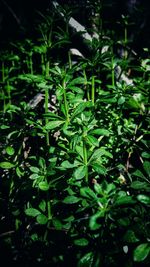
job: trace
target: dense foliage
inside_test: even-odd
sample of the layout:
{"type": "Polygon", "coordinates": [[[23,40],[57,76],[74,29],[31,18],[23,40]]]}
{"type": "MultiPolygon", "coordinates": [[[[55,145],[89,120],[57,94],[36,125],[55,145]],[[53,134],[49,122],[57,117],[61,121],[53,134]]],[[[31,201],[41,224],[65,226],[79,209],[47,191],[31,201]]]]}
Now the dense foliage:
{"type": "Polygon", "coordinates": [[[49,15],[40,13],[40,22],[36,30],[36,38],[11,43],[8,48],[1,51],[0,66],[1,79],[0,84],[0,168],[1,178],[0,201],[0,232],[1,260],[12,266],[44,266],[113,267],[121,265],[125,267],[149,266],[150,260],[150,153],[149,149],[150,145],[149,135],[150,131],[149,109],[150,63],[148,57],[143,59],[129,52],[128,31],[128,17],[122,16],[122,39],[118,40],[113,32],[103,28],[103,23],[100,15],[94,22],[98,31],[99,39],[93,37],[91,45],[93,51],[85,56],[74,59],[69,50],[72,44],[72,36],[68,27],[68,22],[72,12],[61,9],[65,16],[65,22],[54,12],[49,15]],[[132,82],[128,84],[120,79],[123,71],[132,82]],[[116,67],[119,63],[122,72],[117,76],[116,67]],[[119,46],[124,53],[116,52],[119,46]]]}

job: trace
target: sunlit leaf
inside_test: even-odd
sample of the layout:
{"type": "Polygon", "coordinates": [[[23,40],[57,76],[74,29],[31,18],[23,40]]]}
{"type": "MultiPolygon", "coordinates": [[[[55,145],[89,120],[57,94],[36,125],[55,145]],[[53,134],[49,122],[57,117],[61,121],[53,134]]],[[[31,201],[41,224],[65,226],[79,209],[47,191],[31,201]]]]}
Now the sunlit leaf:
{"type": "Polygon", "coordinates": [[[144,244],[139,244],[141,245],[137,246],[133,253],[133,258],[135,262],[140,262],[145,260],[149,254],[150,252],[150,247],[148,243],[142,243],[144,244]]]}
{"type": "Polygon", "coordinates": [[[36,221],[40,224],[43,225],[47,224],[48,220],[48,219],[44,214],[40,214],[36,217],[36,221]]]}
{"type": "Polygon", "coordinates": [[[32,217],[36,217],[38,215],[42,213],[38,210],[34,208],[28,208],[25,210],[25,214],[32,217]]]}
{"type": "Polygon", "coordinates": [[[10,169],[15,167],[15,165],[9,162],[0,162],[0,168],[5,169],[10,169]]]}
{"type": "Polygon", "coordinates": [[[96,135],[109,136],[110,135],[110,131],[106,129],[102,128],[98,128],[100,129],[97,129],[90,131],[91,134],[96,135]]]}
{"type": "Polygon", "coordinates": [[[45,181],[43,181],[39,183],[38,186],[40,190],[44,191],[48,191],[49,189],[49,184],[45,181]]]}
{"type": "Polygon", "coordinates": [[[45,129],[47,130],[51,130],[57,128],[61,125],[65,123],[65,121],[61,121],[59,120],[57,121],[51,121],[46,124],[45,129]]]}
{"type": "Polygon", "coordinates": [[[9,155],[13,155],[15,152],[14,148],[10,146],[6,147],[6,153],[9,155]]]}
{"type": "Polygon", "coordinates": [[[73,204],[79,202],[80,200],[78,197],[74,196],[67,196],[63,201],[63,203],[68,204],[73,204]]]}
{"type": "Polygon", "coordinates": [[[93,265],[94,256],[93,252],[89,252],[83,256],[80,260],[77,266],[78,267],[92,267],[93,265]]]}
{"type": "Polygon", "coordinates": [[[150,197],[146,195],[142,194],[139,194],[137,197],[138,200],[142,203],[146,205],[150,205],[150,197]]]}
{"type": "Polygon", "coordinates": [[[81,179],[86,176],[87,168],[86,166],[79,166],[81,167],[77,167],[74,173],[74,175],[77,180],[81,179]]]}
{"type": "Polygon", "coordinates": [[[97,163],[92,163],[91,165],[95,171],[99,174],[104,175],[106,175],[107,171],[107,170],[104,166],[97,163]]]}

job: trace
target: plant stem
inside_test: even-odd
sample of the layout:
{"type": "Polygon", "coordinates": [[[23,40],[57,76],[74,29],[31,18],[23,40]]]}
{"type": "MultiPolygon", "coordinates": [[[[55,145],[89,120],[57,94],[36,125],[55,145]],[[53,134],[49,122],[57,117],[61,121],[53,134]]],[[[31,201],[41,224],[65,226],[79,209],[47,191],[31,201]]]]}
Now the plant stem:
{"type": "Polygon", "coordinates": [[[87,100],[89,101],[90,100],[90,96],[87,82],[87,77],[85,69],[83,69],[83,73],[85,81],[84,84],[85,88],[87,92],[87,100]]]}
{"type": "Polygon", "coordinates": [[[112,76],[112,85],[114,88],[115,84],[115,76],[114,65],[114,61],[113,50],[112,48],[112,52],[111,63],[111,70],[112,74],[111,72],[112,76]]]}
{"type": "Polygon", "coordinates": [[[66,86],[65,77],[63,80],[63,86],[62,84],[63,90],[64,104],[66,116],[67,123],[68,121],[69,123],[69,119],[68,106],[66,94],[66,86]]]}
{"type": "Polygon", "coordinates": [[[45,73],[45,69],[44,60],[44,56],[45,55],[41,54],[41,63],[42,71],[42,75],[46,74],[45,73]]]}
{"type": "MultiPolygon", "coordinates": [[[[45,113],[48,113],[48,109],[49,95],[49,90],[47,86],[46,85],[45,92],[45,113]]],[[[45,76],[48,77],[49,75],[49,66],[50,64],[48,60],[46,63],[45,76]]],[[[46,141],[48,147],[50,144],[49,136],[49,132],[46,132],[46,141]]],[[[46,125],[48,122],[48,118],[46,118],[45,121],[46,125]]]]}
{"type": "MultiPolygon", "coordinates": [[[[45,113],[48,113],[48,106],[49,94],[47,86],[45,89],[45,113]]],[[[46,143],[48,147],[50,144],[49,136],[49,132],[46,132],[46,143]]],[[[48,121],[48,118],[45,118],[45,122],[47,125],[48,121]]]]}
{"type": "Polygon", "coordinates": [[[94,106],[95,98],[95,78],[93,74],[92,79],[92,85],[91,98],[93,104],[94,106]]]}
{"type": "Polygon", "coordinates": [[[50,63],[48,60],[46,63],[46,68],[45,73],[46,71],[45,75],[46,73],[46,77],[49,77],[49,73],[50,63]]]}
{"type": "MultiPolygon", "coordinates": [[[[2,65],[2,83],[6,82],[5,81],[5,64],[3,60],[2,65]]],[[[5,93],[3,90],[3,110],[4,114],[6,110],[6,104],[5,97],[5,93]]]]}
{"type": "Polygon", "coordinates": [[[85,180],[88,185],[88,167],[87,162],[88,164],[87,157],[87,149],[86,144],[84,138],[83,141],[83,153],[84,163],[87,169],[86,170],[85,180]]]}
{"type": "Polygon", "coordinates": [[[68,54],[69,66],[70,70],[72,67],[72,65],[71,54],[69,50],[68,54]]]}

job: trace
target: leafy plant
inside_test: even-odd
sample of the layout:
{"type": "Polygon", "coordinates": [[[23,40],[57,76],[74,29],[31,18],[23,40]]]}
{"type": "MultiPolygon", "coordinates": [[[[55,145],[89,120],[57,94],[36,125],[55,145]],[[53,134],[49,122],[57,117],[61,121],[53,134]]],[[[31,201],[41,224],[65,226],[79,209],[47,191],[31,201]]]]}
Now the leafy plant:
{"type": "MultiPolygon", "coordinates": [[[[118,58],[115,52],[116,42],[112,42],[110,37],[104,38],[101,17],[98,21],[100,32],[99,40],[93,37],[92,44],[93,50],[89,56],[79,59],[74,63],[69,53],[70,36],[69,27],[70,11],[66,15],[65,25],[59,26],[59,19],[42,14],[43,22],[38,28],[38,36],[36,40],[27,39],[12,46],[9,55],[5,50],[1,59],[1,91],[0,95],[1,107],[0,127],[1,141],[0,146],[1,154],[0,159],[1,187],[0,196],[1,218],[0,222],[1,230],[0,237],[3,249],[8,249],[12,263],[17,264],[44,266],[67,266],[65,265],[98,267],[121,266],[148,266],[150,257],[149,232],[150,217],[149,213],[150,199],[150,169],[149,134],[150,130],[149,119],[149,61],[139,61],[132,65],[133,71],[138,70],[139,76],[133,76],[133,83],[129,85],[119,79],[122,73],[117,77],[116,72],[117,65],[121,64],[122,72],[131,68],[131,61],[126,58],[118,58]],[[62,47],[66,49],[66,62],[61,53],[62,47]],[[58,55],[51,56],[56,49],[58,55]]],[[[127,18],[123,16],[124,26],[124,47],[128,44],[127,28],[128,24],[127,18]]]]}

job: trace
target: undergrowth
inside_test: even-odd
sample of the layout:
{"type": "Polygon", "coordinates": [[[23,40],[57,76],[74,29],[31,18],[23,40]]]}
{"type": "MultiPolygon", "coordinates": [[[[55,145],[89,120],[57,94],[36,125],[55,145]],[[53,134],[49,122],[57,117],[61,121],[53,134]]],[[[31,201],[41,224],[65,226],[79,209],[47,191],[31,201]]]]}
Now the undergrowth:
{"type": "Polygon", "coordinates": [[[59,20],[54,16],[43,15],[38,28],[36,40],[27,39],[21,42],[12,42],[8,49],[1,52],[0,113],[0,171],[1,175],[0,208],[1,213],[0,226],[1,260],[15,266],[86,266],[91,267],[128,266],[147,266],[150,262],[150,216],[149,212],[150,202],[150,166],[149,135],[150,131],[149,118],[149,84],[150,63],[149,59],[138,58],[135,63],[125,49],[128,45],[127,22],[124,16],[124,31],[122,40],[112,41],[114,33],[104,32],[101,21],[99,21],[101,26],[98,40],[94,36],[91,44],[92,48],[92,53],[85,57],[79,57],[75,62],[69,50],[71,42],[68,24],[70,12],[64,26],[60,27],[59,20]],[[116,73],[116,65],[121,65],[121,71],[132,80],[132,84],[126,84],[116,73]],[[125,54],[119,59],[114,51],[118,44],[125,50],[125,54]]]}

